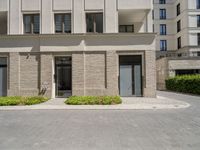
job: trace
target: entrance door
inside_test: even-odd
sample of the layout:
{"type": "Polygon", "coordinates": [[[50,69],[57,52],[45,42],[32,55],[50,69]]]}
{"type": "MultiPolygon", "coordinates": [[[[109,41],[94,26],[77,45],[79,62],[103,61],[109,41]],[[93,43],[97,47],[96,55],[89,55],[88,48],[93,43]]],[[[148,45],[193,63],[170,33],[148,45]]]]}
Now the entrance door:
{"type": "Polygon", "coordinates": [[[72,90],[72,74],[71,61],[71,57],[57,57],[55,60],[56,65],[55,66],[55,74],[56,90],[56,97],[67,97],[71,96],[72,90]]]}
{"type": "Polygon", "coordinates": [[[7,58],[0,58],[0,96],[7,96],[7,58]]]}
{"type": "Polygon", "coordinates": [[[123,56],[119,56],[120,74],[119,80],[120,88],[120,96],[125,97],[138,96],[142,96],[142,88],[143,90],[142,83],[142,57],[139,55],[121,55],[123,56]]]}
{"type": "Polygon", "coordinates": [[[133,95],[132,92],[132,66],[130,65],[121,65],[120,68],[120,96],[124,96],[128,97],[133,95]]]}

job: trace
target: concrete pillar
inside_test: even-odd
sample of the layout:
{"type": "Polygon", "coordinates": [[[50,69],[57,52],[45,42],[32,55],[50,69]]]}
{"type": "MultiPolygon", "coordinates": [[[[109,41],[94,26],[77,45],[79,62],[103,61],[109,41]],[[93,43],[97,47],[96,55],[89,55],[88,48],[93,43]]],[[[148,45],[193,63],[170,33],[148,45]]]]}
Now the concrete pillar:
{"type": "Polygon", "coordinates": [[[105,24],[105,31],[103,32],[110,33],[118,33],[118,18],[117,5],[117,1],[115,0],[106,0],[105,3],[105,15],[104,13],[105,19],[104,18],[105,24]]]}
{"type": "Polygon", "coordinates": [[[22,34],[22,17],[23,19],[21,12],[21,0],[10,0],[10,6],[9,11],[10,9],[10,13],[9,17],[11,17],[7,20],[11,21],[9,23],[9,30],[7,31],[10,31],[9,34],[22,34]]]}
{"type": "Polygon", "coordinates": [[[42,1],[41,12],[41,16],[40,20],[41,24],[41,31],[39,31],[43,34],[47,34],[54,33],[54,30],[52,29],[53,27],[53,23],[52,8],[52,2],[51,2],[48,0],[42,0],[41,3],[42,1]]]}
{"type": "Polygon", "coordinates": [[[86,33],[86,25],[85,21],[86,23],[84,8],[84,1],[82,0],[73,0],[73,15],[71,16],[76,16],[71,20],[74,20],[73,27],[74,27],[73,30],[74,33],[86,33]]]}

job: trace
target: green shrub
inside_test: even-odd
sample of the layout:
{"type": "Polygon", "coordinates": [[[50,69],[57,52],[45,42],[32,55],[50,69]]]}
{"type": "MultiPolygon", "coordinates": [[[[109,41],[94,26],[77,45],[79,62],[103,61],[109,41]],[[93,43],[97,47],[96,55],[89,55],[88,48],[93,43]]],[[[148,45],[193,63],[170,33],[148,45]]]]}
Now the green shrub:
{"type": "Polygon", "coordinates": [[[112,105],[121,104],[122,102],[120,97],[118,96],[73,96],[69,98],[65,101],[66,104],[71,105],[112,105]]]}
{"type": "Polygon", "coordinates": [[[170,78],[166,80],[166,86],[167,90],[179,92],[186,93],[195,94],[200,95],[200,75],[185,75],[181,76],[177,76],[173,78],[170,78]]]}
{"type": "Polygon", "coordinates": [[[0,106],[8,106],[23,105],[32,105],[42,103],[47,101],[48,99],[48,98],[36,96],[37,97],[26,97],[16,96],[14,97],[0,97],[0,106]]]}

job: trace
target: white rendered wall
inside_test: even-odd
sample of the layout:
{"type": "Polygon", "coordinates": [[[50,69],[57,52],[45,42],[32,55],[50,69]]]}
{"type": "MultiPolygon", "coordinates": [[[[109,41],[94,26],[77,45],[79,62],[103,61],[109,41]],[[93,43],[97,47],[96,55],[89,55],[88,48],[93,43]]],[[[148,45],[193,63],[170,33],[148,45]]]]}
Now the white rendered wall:
{"type": "MultiPolygon", "coordinates": [[[[103,19],[104,27],[104,33],[118,33],[119,17],[119,12],[126,10],[137,11],[133,13],[136,14],[136,18],[139,17],[140,21],[138,22],[134,22],[136,25],[136,32],[152,32],[152,15],[151,11],[153,7],[153,3],[152,0],[139,0],[141,1],[135,0],[10,0],[9,11],[10,14],[8,20],[10,21],[9,26],[9,34],[23,34],[23,14],[31,14],[40,13],[40,34],[55,34],[54,27],[54,14],[59,13],[72,13],[72,33],[86,33],[86,18],[85,14],[91,12],[102,12],[104,16],[104,21],[103,19]],[[144,16],[140,16],[140,11],[145,12],[144,16]]],[[[0,4],[6,5],[4,0],[0,0],[0,4]]]]}
{"type": "Polygon", "coordinates": [[[196,0],[166,0],[166,4],[159,4],[159,0],[154,0],[154,31],[158,33],[158,36],[156,42],[156,48],[159,52],[160,48],[160,40],[164,39],[167,40],[167,44],[168,50],[177,50],[177,38],[181,36],[182,42],[181,40],[182,46],[183,47],[196,46],[198,45],[197,40],[197,33],[200,33],[200,29],[197,26],[197,15],[200,15],[200,11],[196,9],[196,0]],[[160,20],[159,17],[159,10],[163,8],[165,8],[167,13],[167,19],[165,20],[160,20]],[[167,35],[159,35],[160,29],[160,24],[166,24],[167,28],[167,35]],[[181,8],[181,13],[178,17],[176,14],[176,7],[180,2],[181,8]],[[181,30],[178,34],[177,32],[177,21],[181,19],[181,30]]]}

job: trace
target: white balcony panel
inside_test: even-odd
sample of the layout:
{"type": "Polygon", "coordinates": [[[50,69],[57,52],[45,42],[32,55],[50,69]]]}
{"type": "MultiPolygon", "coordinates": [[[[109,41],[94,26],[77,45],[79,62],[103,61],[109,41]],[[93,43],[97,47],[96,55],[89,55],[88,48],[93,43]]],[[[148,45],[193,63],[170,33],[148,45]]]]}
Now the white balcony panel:
{"type": "Polygon", "coordinates": [[[0,11],[8,11],[8,0],[0,0],[0,11]]]}
{"type": "Polygon", "coordinates": [[[151,9],[152,7],[152,0],[118,0],[118,7],[119,11],[121,9],[151,9]]]}
{"type": "Polygon", "coordinates": [[[104,0],[85,0],[85,10],[103,10],[104,8],[104,0]]]}
{"type": "Polygon", "coordinates": [[[40,9],[40,0],[22,0],[22,11],[39,11],[40,9]]]}
{"type": "Polygon", "coordinates": [[[53,10],[72,10],[72,0],[53,0],[53,10]]]}

